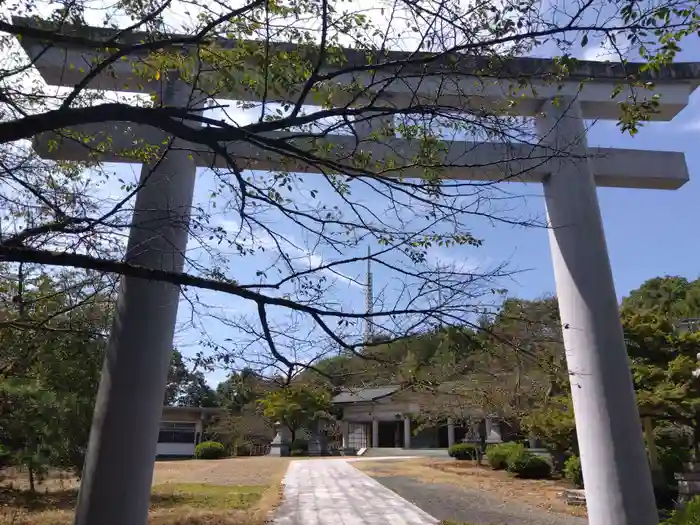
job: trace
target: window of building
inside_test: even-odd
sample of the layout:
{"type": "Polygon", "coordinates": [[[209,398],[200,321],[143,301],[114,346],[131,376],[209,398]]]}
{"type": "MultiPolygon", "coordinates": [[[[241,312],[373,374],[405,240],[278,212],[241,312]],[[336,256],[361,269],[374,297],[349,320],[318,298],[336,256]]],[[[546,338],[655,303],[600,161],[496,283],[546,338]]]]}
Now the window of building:
{"type": "Polygon", "coordinates": [[[371,424],[361,423],[348,423],[348,434],[347,447],[358,449],[369,447],[369,436],[371,432],[371,424]]]}
{"type": "Polygon", "coordinates": [[[196,427],[195,423],[171,423],[163,422],[161,424],[158,439],[158,443],[195,443],[195,438],[196,427]]]}

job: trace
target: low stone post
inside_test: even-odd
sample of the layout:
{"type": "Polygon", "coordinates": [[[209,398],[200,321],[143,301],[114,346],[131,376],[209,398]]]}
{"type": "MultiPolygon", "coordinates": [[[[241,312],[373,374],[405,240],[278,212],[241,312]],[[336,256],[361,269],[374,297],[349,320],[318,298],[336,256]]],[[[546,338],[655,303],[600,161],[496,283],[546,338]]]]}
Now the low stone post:
{"type": "Polygon", "coordinates": [[[487,417],[485,422],[486,442],[488,444],[495,444],[503,442],[501,432],[500,425],[500,421],[495,418],[487,417]]]}
{"type": "Polygon", "coordinates": [[[406,415],[403,419],[403,429],[404,435],[403,444],[403,448],[407,449],[411,449],[411,429],[410,416],[406,415]]]}
{"type": "Polygon", "coordinates": [[[452,418],[448,418],[447,423],[448,445],[448,447],[452,447],[455,443],[455,431],[454,422],[452,418]]]}
{"type": "Polygon", "coordinates": [[[687,503],[700,493],[700,462],[698,462],[685,464],[686,471],[680,473],[676,473],[675,477],[678,482],[678,496],[677,505],[681,506],[687,503]]]}

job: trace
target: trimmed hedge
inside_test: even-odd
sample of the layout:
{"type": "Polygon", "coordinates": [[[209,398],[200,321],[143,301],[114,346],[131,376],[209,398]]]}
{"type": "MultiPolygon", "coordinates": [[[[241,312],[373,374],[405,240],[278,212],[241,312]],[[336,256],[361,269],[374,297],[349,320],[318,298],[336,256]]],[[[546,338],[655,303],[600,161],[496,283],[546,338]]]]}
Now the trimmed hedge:
{"type": "Polygon", "coordinates": [[[549,462],[543,458],[526,451],[519,454],[515,453],[510,456],[508,462],[507,471],[516,475],[517,477],[527,479],[546,479],[550,477],[552,468],[549,462]]]}
{"type": "Polygon", "coordinates": [[[479,448],[476,444],[462,443],[454,444],[448,449],[448,455],[458,460],[474,460],[478,459],[480,452],[479,448]]]}
{"type": "Polygon", "coordinates": [[[225,457],[226,453],[224,445],[218,442],[212,441],[206,441],[197,445],[195,449],[195,459],[219,459],[225,457]]]}
{"type": "Polygon", "coordinates": [[[290,456],[293,457],[307,456],[308,454],[308,450],[301,449],[297,448],[295,449],[293,448],[290,453],[290,456]]]}
{"type": "Polygon", "coordinates": [[[507,468],[509,459],[513,454],[518,455],[524,453],[525,449],[524,445],[516,442],[509,442],[489,446],[486,451],[486,457],[492,469],[497,470],[503,470],[507,468]]]}
{"type": "Polygon", "coordinates": [[[564,478],[578,488],[583,488],[583,478],[580,458],[576,455],[572,455],[565,461],[563,470],[564,478]]]}

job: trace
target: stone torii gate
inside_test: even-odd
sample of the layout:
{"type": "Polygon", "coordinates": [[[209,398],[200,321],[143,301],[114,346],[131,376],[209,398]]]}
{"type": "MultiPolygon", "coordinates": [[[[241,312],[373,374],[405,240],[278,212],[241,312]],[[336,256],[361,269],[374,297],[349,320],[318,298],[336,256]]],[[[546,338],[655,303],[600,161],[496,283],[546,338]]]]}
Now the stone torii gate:
{"type": "MultiPolygon", "coordinates": [[[[535,118],[542,147],[449,141],[442,175],[448,179],[499,180],[513,175],[516,181],[543,183],[552,255],[591,525],[654,525],[658,519],[618,309],[595,186],[659,189],[677,189],[689,179],[683,153],[593,148],[587,146],[583,119],[618,119],[618,100],[626,100],[628,88],[615,100],[610,98],[616,85],[625,81],[621,67],[582,61],[563,83],[554,85],[533,77],[520,102],[510,110],[535,118]]],[[[160,412],[177,311],[178,289],[173,285],[124,277],[100,386],[75,524],[80,525],[145,525],[160,412]]],[[[226,166],[225,160],[209,151],[189,155],[186,144],[180,140],[157,167],[144,165],[126,257],[133,264],[167,270],[182,270],[187,240],[186,226],[193,194],[196,167],[226,166]]],[[[396,107],[409,107],[414,98],[454,107],[485,106],[496,108],[513,95],[510,78],[475,79],[470,65],[458,66],[455,73],[425,71],[395,81],[389,72],[373,76],[372,82],[382,87],[381,97],[396,107]]],[[[48,85],[74,86],[84,78],[77,64],[93,64],[98,52],[81,46],[47,47],[39,41],[24,37],[21,43],[48,85]]],[[[700,77],[696,64],[678,64],[653,78],[656,88],[652,91],[636,90],[637,100],[661,94],[656,120],[670,120],[684,108],[700,77]]],[[[160,91],[163,103],[174,106],[192,106],[188,90],[176,81],[162,90],[161,81],[146,81],[133,75],[129,63],[117,62],[109,73],[98,75],[89,87],[119,91],[160,91]]],[[[401,165],[414,156],[412,144],[404,139],[390,136],[383,142],[331,135],[322,139],[334,145],[334,160],[352,166],[342,154],[357,148],[401,165]]],[[[129,161],[118,152],[130,148],[137,137],[159,144],[167,136],[153,128],[113,123],[78,128],[99,141],[109,135],[113,150],[101,156],[104,161],[129,161]]],[[[316,168],[300,160],[286,159],[252,145],[236,142],[225,146],[241,169],[317,172],[316,168]]],[[[35,139],[35,147],[44,158],[70,160],[92,159],[90,145],[64,139],[58,148],[47,146],[51,135],[35,139]]],[[[512,75],[550,71],[550,60],[518,59],[508,62],[512,75]]],[[[252,94],[241,84],[240,89],[220,94],[221,98],[248,100],[252,94]]],[[[74,33],[106,38],[114,34],[97,28],[76,28],[74,33]]],[[[347,50],[348,63],[366,63],[366,55],[347,50]]],[[[357,128],[364,138],[382,118],[357,128]]],[[[309,146],[306,138],[291,138],[297,147],[309,146]]],[[[391,53],[388,59],[400,61],[409,54],[391,53]]],[[[420,172],[406,169],[405,176],[420,176],[420,172]]],[[[626,64],[626,74],[638,67],[626,64]]],[[[270,136],[290,138],[289,132],[270,136]]],[[[138,41],[138,34],[124,37],[138,41]]]]}

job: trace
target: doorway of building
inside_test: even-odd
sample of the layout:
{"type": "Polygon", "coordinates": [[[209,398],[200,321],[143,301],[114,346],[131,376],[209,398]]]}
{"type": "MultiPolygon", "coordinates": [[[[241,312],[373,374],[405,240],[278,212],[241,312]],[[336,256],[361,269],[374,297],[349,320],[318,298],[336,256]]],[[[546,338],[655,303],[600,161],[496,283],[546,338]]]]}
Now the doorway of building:
{"type": "Polygon", "coordinates": [[[403,447],[403,421],[393,421],[391,422],[378,422],[378,447],[389,448],[399,448],[403,447]]]}

